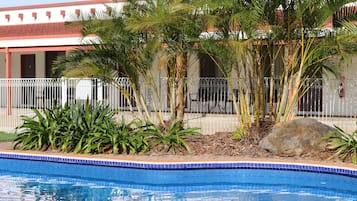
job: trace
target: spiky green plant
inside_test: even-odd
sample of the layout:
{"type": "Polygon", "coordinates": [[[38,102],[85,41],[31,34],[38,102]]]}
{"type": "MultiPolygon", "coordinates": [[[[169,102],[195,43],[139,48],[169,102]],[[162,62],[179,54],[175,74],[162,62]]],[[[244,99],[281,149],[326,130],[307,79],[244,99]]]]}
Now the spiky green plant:
{"type": "Polygon", "coordinates": [[[183,128],[181,124],[177,122],[171,122],[165,125],[157,125],[151,124],[152,126],[150,130],[149,128],[146,132],[149,136],[150,146],[163,145],[165,150],[169,153],[170,151],[174,153],[182,148],[191,153],[191,150],[189,145],[186,141],[184,137],[201,134],[198,132],[198,128],[183,128]]]}
{"type": "Polygon", "coordinates": [[[54,149],[57,149],[61,140],[60,138],[62,130],[64,126],[68,126],[69,110],[68,105],[63,108],[57,106],[52,109],[44,109],[42,113],[37,109],[32,109],[36,116],[32,117],[26,116],[22,116],[23,124],[17,127],[16,130],[17,138],[16,136],[14,148],[20,147],[18,148],[25,150],[38,150],[47,149],[50,147],[54,149]]]}
{"type": "Polygon", "coordinates": [[[336,130],[332,132],[327,136],[325,138],[328,142],[327,148],[333,150],[335,150],[335,152],[329,159],[336,157],[340,158],[341,160],[345,160],[346,158],[351,157],[353,163],[357,163],[357,130],[356,130],[351,133],[347,133],[337,126],[335,126],[336,130]]]}

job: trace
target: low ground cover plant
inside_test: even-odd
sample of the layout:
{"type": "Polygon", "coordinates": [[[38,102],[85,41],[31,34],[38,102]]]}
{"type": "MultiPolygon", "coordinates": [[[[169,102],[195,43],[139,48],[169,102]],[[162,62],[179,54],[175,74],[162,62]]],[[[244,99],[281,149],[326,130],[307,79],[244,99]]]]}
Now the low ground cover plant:
{"type": "Polygon", "coordinates": [[[183,128],[181,123],[179,122],[169,122],[165,125],[155,125],[153,124],[147,132],[149,133],[150,137],[150,144],[154,146],[163,146],[163,148],[166,152],[170,152],[174,153],[180,149],[184,149],[190,153],[191,153],[191,150],[188,144],[185,139],[185,137],[199,134],[198,129],[199,128],[183,128]]]}
{"type": "Polygon", "coordinates": [[[184,137],[190,135],[198,134],[197,128],[184,128],[179,124],[174,124],[166,126],[157,126],[150,122],[140,121],[138,118],[126,123],[123,117],[119,122],[115,120],[116,111],[112,111],[108,105],[98,104],[94,105],[86,104],[77,104],[73,105],[57,106],[56,107],[44,109],[41,111],[34,109],[35,117],[22,116],[23,124],[17,127],[14,149],[29,150],[58,150],[63,152],[86,153],[90,153],[94,154],[101,153],[126,154],[138,154],[148,152],[152,146],[156,146],[159,144],[164,144],[168,151],[174,150],[183,147],[189,152],[190,149],[184,137]]]}
{"type": "Polygon", "coordinates": [[[351,158],[352,162],[357,164],[357,130],[353,131],[352,133],[348,133],[344,131],[340,128],[336,126],[334,127],[337,129],[324,138],[329,141],[328,142],[327,148],[333,150],[335,150],[335,152],[330,158],[330,159],[336,157],[337,157],[344,161],[348,158],[351,158]]]}
{"type": "Polygon", "coordinates": [[[12,142],[16,137],[17,136],[13,133],[9,133],[0,131],[0,142],[12,142]]]}

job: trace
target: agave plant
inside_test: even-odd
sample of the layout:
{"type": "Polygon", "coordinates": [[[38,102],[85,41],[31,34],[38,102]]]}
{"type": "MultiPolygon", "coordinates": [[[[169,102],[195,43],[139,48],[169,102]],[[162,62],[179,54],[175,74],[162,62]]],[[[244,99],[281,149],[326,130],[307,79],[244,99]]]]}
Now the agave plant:
{"type": "Polygon", "coordinates": [[[328,142],[327,148],[330,149],[335,150],[335,152],[330,158],[338,157],[342,160],[344,160],[349,156],[353,157],[352,158],[352,162],[357,164],[357,130],[351,133],[347,133],[340,128],[336,126],[335,125],[336,130],[331,133],[330,135],[326,136],[326,138],[328,142]]]}

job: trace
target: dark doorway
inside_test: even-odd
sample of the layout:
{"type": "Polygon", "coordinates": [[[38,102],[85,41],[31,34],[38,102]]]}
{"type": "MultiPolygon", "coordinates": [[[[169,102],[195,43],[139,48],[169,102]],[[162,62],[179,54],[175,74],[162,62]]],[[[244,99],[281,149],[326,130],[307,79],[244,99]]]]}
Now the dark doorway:
{"type": "Polygon", "coordinates": [[[54,77],[56,75],[53,75],[52,70],[54,61],[59,57],[64,56],[65,56],[65,51],[48,51],[46,52],[45,53],[45,74],[46,78],[54,77]]]}
{"type": "MultiPolygon", "coordinates": [[[[35,54],[30,54],[28,55],[21,55],[21,77],[24,78],[35,78],[36,76],[35,54]]],[[[35,103],[35,88],[30,80],[23,80],[22,93],[22,107],[26,107],[26,108],[30,107],[34,107],[35,103]]]]}
{"type": "Polygon", "coordinates": [[[200,77],[222,77],[222,74],[219,70],[215,62],[209,55],[205,54],[201,54],[199,55],[200,63],[200,77]]]}
{"type": "Polygon", "coordinates": [[[35,54],[31,54],[27,55],[21,55],[21,77],[24,78],[35,78],[36,72],[35,58],[35,54]]]}

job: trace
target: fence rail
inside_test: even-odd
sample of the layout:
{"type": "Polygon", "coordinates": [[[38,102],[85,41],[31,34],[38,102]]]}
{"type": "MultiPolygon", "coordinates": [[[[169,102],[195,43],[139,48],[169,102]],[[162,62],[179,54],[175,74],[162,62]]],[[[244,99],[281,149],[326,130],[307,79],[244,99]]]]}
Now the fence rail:
{"type": "MultiPolygon", "coordinates": [[[[0,79],[0,113],[2,117],[0,121],[0,129],[5,130],[10,130],[21,124],[20,115],[32,115],[32,108],[50,108],[56,105],[62,105],[66,103],[72,104],[85,101],[89,101],[93,103],[101,101],[109,105],[112,109],[119,110],[128,117],[132,114],[128,112],[132,108],[136,111],[136,105],[133,96],[133,92],[129,82],[126,78],[118,78],[116,85],[112,84],[104,83],[96,79],[58,79],[46,78],[22,79],[0,79]]],[[[348,79],[343,82],[333,79],[319,79],[311,82],[306,82],[305,85],[310,87],[308,90],[300,94],[301,98],[295,110],[297,115],[303,117],[312,117],[331,125],[335,124],[347,130],[354,130],[357,114],[357,99],[354,94],[357,94],[357,79],[348,79]]],[[[200,78],[196,84],[188,85],[186,101],[185,116],[188,126],[193,126],[202,128],[202,133],[212,133],[220,131],[233,131],[238,124],[233,106],[232,94],[238,95],[238,88],[229,88],[226,80],[222,78],[200,78]]],[[[166,78],[162,78],[159,82],[160,89],[155,92],[148,87],[141,88],[143,99],[147,104],[150,111],[154,112],[157,110],[168,112],[170,104],[170,92],[166,78]]],[[[274,89],[270,90],[270,85],[271,79],[265,78],[265,98],[267,102],[271,91],[273,92],[273,107],[281,93],[278,87],[279,80],[274,80],[274,89]]],[[[266,110],[269,111],[270,104],[266,104],[266,110]]],[[[248,89],[245,93],[250,93],[248,89]]]]}

